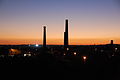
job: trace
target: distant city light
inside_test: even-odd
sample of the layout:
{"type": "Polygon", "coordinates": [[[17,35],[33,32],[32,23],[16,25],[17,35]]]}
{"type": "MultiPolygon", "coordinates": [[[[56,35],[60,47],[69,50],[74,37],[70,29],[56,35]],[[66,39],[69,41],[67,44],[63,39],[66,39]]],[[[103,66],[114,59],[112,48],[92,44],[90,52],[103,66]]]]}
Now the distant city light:
{"type": "Polygon", "coordinates": [[[119,50],[117,49],[119,48],[115,48],[115,51],[119,50]]]}
{"type": "Polygon", "coordinates": [[[9,49],[13,52],[16,50],[14,49],[9,49]]]}
{"type": "Polygon", "coordinates": [[[31,56],[31,54],[28,54],[28,56],[31,56]]]}
{"type": "Polygon", "coordinates": [[[25,53],[24,56],[27,56],[25,53]]]}
{"type": "Polygon", "coordinates": [[[87,57],[85,56],[81,57],[83,58],[84,63],[86,63],[87,57]]]}
{"type": "Polygon", "coordinates": [[[40,45],[37,44],[34,46],[38,47],[40,45]]]}
{"type": "Polygon", "coordinates": [[[74,56],[76,56],[76,54],[78,53],[74,52],[74,56]]]}
{"type": "Polygon", "coordinates": [[[64,53],[63,55],[65,56],[67,54],[64,53]]]}
{"type": "Polygon", "coordinates": [[[31,56],[31,54],[24,54],[24,58],[26,56],[31,56]]]}
{"type": "Polygon", "coordinates": [[[11,49],[13,48],[9,49],[9,55],[14,55],[21,54],[21,51],[17,49],[11,49]]]}
{"type": "Polygon", "coordinates": [[[69,49],[70,48],[67,48],[67,52],[69,49]]]}
{"type": "Polygon", "coordinates": [[[85,56],[83,56],[83,60],[86,60],[88,58],[85,56]]]}

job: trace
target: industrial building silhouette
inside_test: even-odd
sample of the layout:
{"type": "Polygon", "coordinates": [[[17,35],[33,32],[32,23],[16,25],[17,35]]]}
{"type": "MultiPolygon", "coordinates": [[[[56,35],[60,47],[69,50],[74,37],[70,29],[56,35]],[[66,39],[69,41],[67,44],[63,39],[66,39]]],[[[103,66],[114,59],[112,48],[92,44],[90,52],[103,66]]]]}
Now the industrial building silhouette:
{"type": "Polygon", "coordinates": [[[119,44],[115,44],[113,40],[111,40],[108,44],[102,45],[69,45],[69,32],[68,19],[66,19],[65,22],[64,41],[64,45],[47,45],[47,27],[45,26],[42,27],[43,31],[43,44],[38,46],[32,45],[0,45],[0,64],[19,64],[23,65],[27,64],[34,65],[36,70],[35,71],[41,72],[41,69],[48,70],[48,72],[51,73],[45,76],[51,75],[52,77],[53,75],[49,70],[53,71],[53,70],[57,70],[55,71],[54,71],[54,77],[55,75],[59,77],[61,75],[67,77],[73,77],[77,79],[81,78],[82,77],[85,79],[83,80],[88,80],[86,76],[88,76],[93,77],[89,79],[93,79],[98,80],[98,79],[103,80],[107,80],[111,79],[113,80],[116,78],[119,80],[120,64],[120,46],[119,44]],[[38,68],[36,68],[36,64],[38,68]],[[38,67],[38,64],[39,65],[41,66],[38,67]],[[75,72],[79,72],[79,74],[77,73],[75,72]],[[58,75],[59,73],[60,75],[58,75]]]}

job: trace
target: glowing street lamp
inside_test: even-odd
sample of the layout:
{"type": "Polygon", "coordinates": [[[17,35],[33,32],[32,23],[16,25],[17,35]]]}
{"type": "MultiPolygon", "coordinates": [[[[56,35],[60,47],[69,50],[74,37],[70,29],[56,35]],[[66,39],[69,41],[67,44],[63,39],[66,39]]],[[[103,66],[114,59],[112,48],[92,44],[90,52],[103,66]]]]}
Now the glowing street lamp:
{"type": "Polygon", "coordinates": [[[69,49],[70,48],[67,48],[67,52],[69,49]]]}
{"type": "Polygon", "coordinates": [[[87,58],[86,56],[81,57],[83,58],[84,64],[86,62],[87,58]]]}
{"type": "Polygon", "coordinates": [[[115,53],[118,49],[119,48],[115,48],[115,53]]]}
{"type": "Polygon", "coordinates": [[[87,59],[86,56],[83,56],[83,59],[86,60],[87,59]]]}
{"type": "Polygon", "coordinates": [[[37,44],[34,46],[38,47],[40,45],[37,44]]]}
{"type": "Polygon", "coordinates": [[[78,53],[74,52],[74,56],[78,55],[76,54],[78,53]]]}

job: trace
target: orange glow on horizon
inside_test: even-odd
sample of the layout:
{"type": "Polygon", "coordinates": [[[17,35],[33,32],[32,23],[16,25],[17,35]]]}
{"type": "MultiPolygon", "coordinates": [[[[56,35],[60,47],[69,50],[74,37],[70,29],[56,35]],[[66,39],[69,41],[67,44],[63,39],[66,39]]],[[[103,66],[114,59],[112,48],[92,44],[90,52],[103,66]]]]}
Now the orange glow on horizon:
{"type": "MultiPolygon", "coordinates": [[[[99,45],[106,44],[110,44],[110,40],[112,39],[71,39],[69,41],[69,45],[99,45]]],[[[40,44],[41,45],[42,43],[42,39],[1,39],[0,41],[0,45],[15,45],[30,44],[40,44]]],[[[47,45],[63,45],[63,39],[48,39],[47,41],[47,45]]],[[[114,44],[120,44],[120,39],[113,39],[114,40],[114,44]]]]}

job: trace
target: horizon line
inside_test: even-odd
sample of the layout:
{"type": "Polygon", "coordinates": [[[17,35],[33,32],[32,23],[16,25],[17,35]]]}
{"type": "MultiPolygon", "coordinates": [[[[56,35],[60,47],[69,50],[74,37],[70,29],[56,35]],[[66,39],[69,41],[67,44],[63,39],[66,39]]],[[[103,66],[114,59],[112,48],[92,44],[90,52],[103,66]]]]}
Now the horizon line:
{"type": "MultiPolygon", "coordinates": [[[[71,44],[68,46],[75,45],[73,46],[85,45],[109,45],[111,43],[107,44],[71,44]]],[[[3,45],[37,45],[35,44],[0,44],[0,46],[3,45]]],[[[45,46],[54,45],[59,45],[64,46],[64,44],[48,44],[45,46]]],[[[115,45],[120,45],[120,44],[112,44],[115,45]]],[[[42,44],[37,44],[40,45],[44,45],[42,44]]]]}

